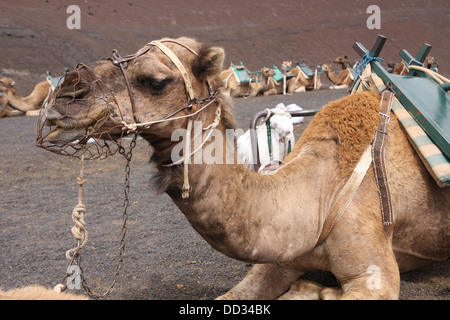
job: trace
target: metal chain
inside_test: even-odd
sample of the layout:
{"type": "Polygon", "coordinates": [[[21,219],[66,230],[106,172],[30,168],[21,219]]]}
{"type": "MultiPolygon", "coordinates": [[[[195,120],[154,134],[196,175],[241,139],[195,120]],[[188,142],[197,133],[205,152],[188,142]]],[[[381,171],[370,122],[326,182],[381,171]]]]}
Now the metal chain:
{"type": "MultiPolygon", "coordinates": [[[[126,160],[125,173],[124,200],[123,204],[124,210],[122,217],[123,222],[121,232],[121,237],[119,249],[117,267],[112,282],[106,292],[101,295],[94,294],[89,286],[81,266],[80,241],[77,241],[78,250],[74,254],[70,263],[69,266],[76,265],[80,271],[79,275],[81,280],[81,284],[87,295],[93,299],[97,300],[103,298],[104,298],[112,292],[119,278],[120,272],[123,266],[123,257],[125,250],[125,242],[127,231],[128,209],[130,202],[129,198],[130,184],[130,179],[132,152],[136,145],[137,133],[135,133],[131,141],[129,150],[127,153],[124,147],[120,145],[119,149],[119,153],[123,155],[126,160]]],[[[63,283],[72,274],[67,274],[63,279],[61,283],[63,283]]],[[[63,290],[65,290],[65,286],[63,290]]]]}

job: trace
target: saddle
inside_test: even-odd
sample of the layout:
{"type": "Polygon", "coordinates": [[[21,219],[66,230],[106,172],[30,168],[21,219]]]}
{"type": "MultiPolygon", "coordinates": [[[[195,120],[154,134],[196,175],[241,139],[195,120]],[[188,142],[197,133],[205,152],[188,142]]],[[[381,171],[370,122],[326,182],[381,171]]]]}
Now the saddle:
{"type": "MultiPolygon", "coordinates": [[[[450,161],[448,156],[443,149],[441,149],[424,128],[431,128],[426,124],[433,123],[439,129],[449,131],[442,131],[444,135],[440,138],[445,140],[445,135],[450,133],[450,115],[443,110],[449,110],[450,106],[448,94],[443,97],[431,94],[424,94],[428,87],[424,81],[416,82],[426,85],[420,91],[417,86],[408,87],[409,83],[415,82],[421,78],[414,77],[396,76],[403,79],[394,83],[403,89],[402,94],[397,94],[394,98],[392,104],[392,110],[399,120],[403,128],[410,143],[416,152],[429,173],[440,187],[445,187],[450,186],[450,161]],[[414,104],[420,108],[413,111],[408,110],[403,102],[406,98],[401,96],[403,96],[407,94],[409,99],[422,99],[423,96],[435,102],[424,104],[418,103],[414,104]],[[418,122],[416,117],[420,114],[420,110],[424,111],[419,116],[425,117],[425,115],[430,116],[426,121],[418,122]],[[443,119],[435,119],[439,121],[433,122],[433,118],[439,116],[443,119]],[[431,104],[438,111],[432,112],[431,104]],[[419,91],[413,92],[414,88],[419,91]],[[433,100],[440,100],[439,102],[433,100]]],[[[370,90],[374,92],[380,93],[388,88],[380,77],[369,69],[368,76],[361,82],[359,90],[370,90]]],[[[428,81],[427,79],[420,79],[428,81]]]]}

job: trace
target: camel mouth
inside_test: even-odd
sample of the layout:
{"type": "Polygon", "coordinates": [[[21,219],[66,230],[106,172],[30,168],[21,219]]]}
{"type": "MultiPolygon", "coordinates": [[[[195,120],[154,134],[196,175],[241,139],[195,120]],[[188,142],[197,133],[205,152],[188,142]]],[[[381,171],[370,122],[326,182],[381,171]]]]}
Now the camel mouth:
{"type": "Polygon", "coordinates": [[[109,155],[116,153],[119,148],[123,132],[117,125],[111,115],[110,108],[104,106],[100,107],[92,107],[88,108],[89,112],[80,112],[87,108],[76,104],[71,105],[63,110],[72,110],[72,113],[62,115],[58,110],[60,106],[54,102],[42,109],[38,121],[38,126],[36,144],[37,146],[58,154],[72,156],[80,158],[82,156],[86,159],[102,159],[109,155]],[[75,116],[75,112],[79,113],[83,113],[83,116],[75,116]]]}

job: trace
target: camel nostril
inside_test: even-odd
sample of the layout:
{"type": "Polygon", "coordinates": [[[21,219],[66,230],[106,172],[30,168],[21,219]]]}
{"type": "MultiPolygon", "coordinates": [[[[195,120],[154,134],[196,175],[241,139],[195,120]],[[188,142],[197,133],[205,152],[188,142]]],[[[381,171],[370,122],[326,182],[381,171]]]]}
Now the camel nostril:
{"type": "Polygon", "coordinates": [[[56,94],[56,98],[66,98],[77,99],[81,99],[89,93],[91,89],[91,84],[85,81],[81,81],[73,85],[61,87],[60,87],[55,94],[56,94]]]}
{"type": "Polygon", "coordinates": [[[47,126],[51,126],[55,125],[58,120],[62,118],[62,115],[57,111],[53,108],[49,108],[51,109],[46,110],[45,115],[45,123],[47,126]]]}

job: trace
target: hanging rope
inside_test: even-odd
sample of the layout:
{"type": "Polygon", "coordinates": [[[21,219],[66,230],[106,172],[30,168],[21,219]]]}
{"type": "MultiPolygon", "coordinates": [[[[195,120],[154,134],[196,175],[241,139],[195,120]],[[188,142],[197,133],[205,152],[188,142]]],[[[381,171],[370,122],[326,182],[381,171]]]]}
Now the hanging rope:
{"type": "Polygon", "coordinates": [[[80,174],[77,180],[79,187],[78,204],[74,208],[72,212],[72,218],[74,225],[71,230],[77,244],[78,245],[74,248],[67,250],[66,254],[66,258],[70,261],[74,258],[73,254],[77,252],[81,249],[86,246],[88,239],[88,233],[85,227],[84,215],[86,211],[85,207],[82,201],[83,197],[83,186],[85,182],[84,177],[84,155],[82,155],[80,161],[80,174]]]}
{"type": "Polygon", "coordinates": [[[378,57],[373,57],[368,54],[370,53],[367,53],[362,56],[362,59],[359,65],[356,67],[355,72],[361,76],[364,69],[367,65],[373,61],[383,62],[383,59],[378,57]]]}
{"type": "MultiPolygon", "coordinates": [[[[104,298],[112,292],[118,280],[123,264],[123,259],[125,248],[125,239],[127,232],[128,208],[130,203],[129,199],[130,179],[130,167],[132,156],[132,151],[136,145],[137,133],[135,133],[130,143],[130,148],[128,152],[121,145],[118,152],[126,158],[125,175],[124,200],[123,205],[124,209],[122,217],[123,222],[122,227],[117,266],[113,279],[107,290],[101,295],[93,293],[86,281],[81,264],[81,257],[80,250],[87,244],[88,238],[88,234],[85,228],[84,214],[87,212],[82,202],[83,198],[83,186],[85,182],[84,177],[84,157],[81,156],[80,174],[77,180],[79,187],[78,203],[75,207],[72,213],[72,218],[75,224],[71,230],[77,243],[77,247],[66,251],[66,258],[70,260],[69,268],[74,265],[78,267],[81,284],[87,295],[94,299],[99,299],[104,298]]],[[[61,282],[53,288],[57,292],[62,292],[66,290],[65,280],[73,274],[68,272],[61,282]]]]}

